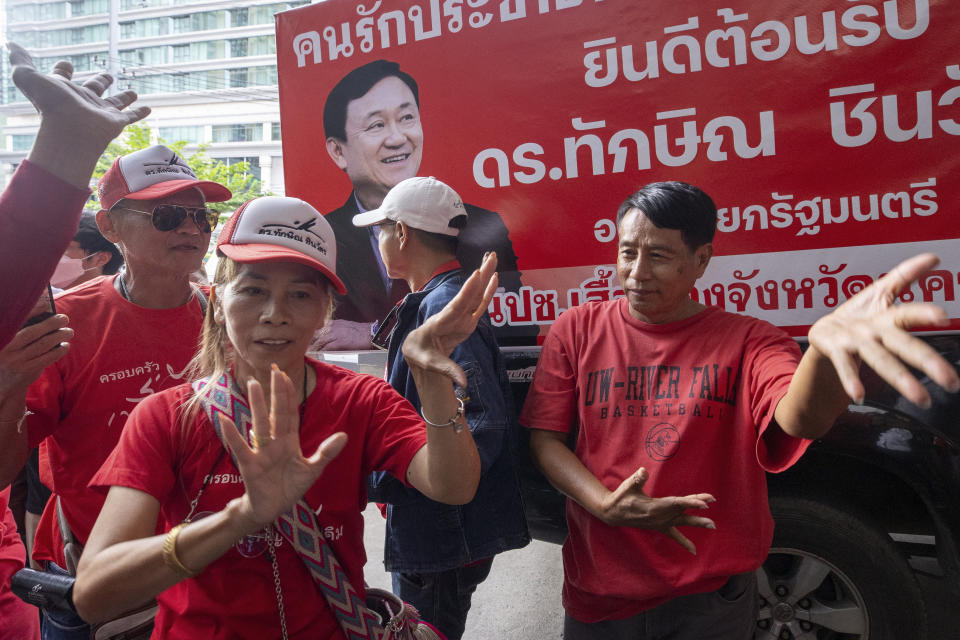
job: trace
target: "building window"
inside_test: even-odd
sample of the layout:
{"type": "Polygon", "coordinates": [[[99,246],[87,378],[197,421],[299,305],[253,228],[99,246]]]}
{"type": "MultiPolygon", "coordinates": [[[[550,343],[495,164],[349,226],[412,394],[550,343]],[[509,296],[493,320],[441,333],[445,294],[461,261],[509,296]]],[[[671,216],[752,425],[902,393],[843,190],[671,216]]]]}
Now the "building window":
{"type": "Polygon", "coordinates": [[[223,10],[202,12],[176,16],[172,17],[173,27],[173,32],[178,33],[222,29],[226,27],[227,13],[223,10]]]}
{"type": "Polygon", "coordinates": [[[108,56],[107,51],[100,51],[102,52],[79,54],[67,56],[35,57],[34,61],[37,68],[43,70],[52,69],[55,63],[61,60],[65,59],[70,61],[74,68],[75,72],[80,72],[100,70],[104,68],[104,63],[108,56]]]}
{"type": "MultiPolygon", "coordinates": [[[[142,96],[150,94],[190,91],[222,90],[226,88],[240,88],[250,86],[273,86],[277,84],[277,75],[276,66],[271,65],[229,70],[217,69],[205,71],[164,73],[158,74],[137,74],[129,78],[129,87],[142,96]]],[[[262,139],[258,133],[256,140],[262,139]]],[[[183,55],[174,52],[174,56],[183,55]]]]}
{"type": "Polygon", "coordinates": [[[51,3],[41,3],[38,7],[40,20],[47,20],[62,19],[67,17],[67,4],[64,2],[53,2],[51,3]]]}
{"type": "Polygon", "coordinates": [[[232,27],[245,26],[249,24],[248,12],[247,8],[230,9],[230,23],[232,27]]]}
{"type": "MultiPolygon", "coordinates": [[[[206,72],[175,72],[170,74],[156,74],[137,76],[132,80],[130,88],[134,89],[141,96],[149,94],[191,91],[200,91],[215,88],[223,88],[222,82],[218,85],[211,87],[207,85],[206,72]]],[[[220,73],[218,70],[210,73],[220,73]]]]}
{"type": "Polygon", "coordinates": [[[174,63],[178,63],[187,62],[191,60],[190,44],[179,44],[177,45],[173,45],[172,50],[172,58],[174,63]]]}
{"type": "Polygon", "coordinates": [[[261,123],[253,123],[251,124],[213,125],[212,129],[213,143],[242,142],[262,141],[263,131],[261,123]]]}
{"type": "Polygon", "coordinates": [[[121,0],[121,10],[126,11],[131,10],[169,6],[172,2],[169,0],[121,0]]]}
{"type": "Polygon", "coordinates": [[[63,19],[67,17],[67,2],[49,2],[40,4],[36,3],[13,5],[7,2],[7,16],[10,23],[32,22],[63,19]]]}
{"type": "Polygon", "coordinates": [[[249,86],[269,86],[278,84],[277,75],[277,70],[276,66],[261,66],[250,68],[249,81],[249,86]]]}
{"type": "Polygon", "coordinates": [[[166,143],[174,143],[184,141],[190,143],[198,143],[203,142],[203,126],[176,126],[174,127],[160,127],[158,131],[158,136],[166,143]]]}
{"type": "Polygon", "coordinates": [[[205,59],[221,59],[226,57],[225,50],[226,52],[226,43],[222,40],[215,40],[213,41],[208,41],[204,43],[196,43],[197,46],[205,48],[205,59]]]}
{"type": "Polygon", "coordinates": [[[173,33],[181,33],[190,31],[190,15],[181,15],[179,16],[173,16],[172,18],[173,30],[172,28],[173,33]]]}
{"type": "Polygon", "coordinates": [[[246,57],[248,54],[248,38],[241,38],[239,39],[232,39],[229,41],[230,47],[230,57],[234,58],[239,57],[246,57]]]}
{"type": "Polygon", "coordinates": [[[280,122],[271,122],[271,140],[276,141],[281,140],[281,127],[280,122]]]}
{"type": "Polygon", "coordinates": [[[168,46],[158,46],[156,47],[147,47],[136,49],[120,51],[121,63],[126,66],[162,65],[168,62],[168,46]]]}
{"type": "Polygon", "coordinates": [[[138,20],[131,22],[120,22],[121,40],[150,37],[170,34],[170,18],[162,17],[164,18],[157,18],[138,20]]]}
{"type": "Polygon", "coordinates": [[[9,35],[9,39],[28,48],[41,48],[75,45],[109,40],[109,26],[104,24],[68,29],[60,29],[45,31],[38,31],[34,30],[17,32],[12,30],[9,35]]]}
{"type": "Polygon", "coordinates": [[[71,17],[75,17],[99,14],[104,14],[109,12],[109,0],[70,0],[71,17]]]}
{"type": "Polygon", "coordinates": [[[14,86],[12,82],[5,87],[4,100],[5,105],[18,102],[25,102],[26,100],[25,96],[14,86]]]}
{"type": "Polygon", "coordinates": [[[233,69],[229,70],[230,84],[230,88],[244,87],[248,86],[248,69],[244,68],[240,68],[238,69],[233,69]]]}
{"type": "Polygon", "coordinates": [[[12,144],[12,151],[29,151],[31,148],[36,137],[36,134],[11,134],[12,144]]]}
{"type": "Polygon", "coordinates": [[[276,54],[276,45],[274,36],[270,35],[271,36],[259,36],[248,38],[248,55],[253,56],[276,54]]]}

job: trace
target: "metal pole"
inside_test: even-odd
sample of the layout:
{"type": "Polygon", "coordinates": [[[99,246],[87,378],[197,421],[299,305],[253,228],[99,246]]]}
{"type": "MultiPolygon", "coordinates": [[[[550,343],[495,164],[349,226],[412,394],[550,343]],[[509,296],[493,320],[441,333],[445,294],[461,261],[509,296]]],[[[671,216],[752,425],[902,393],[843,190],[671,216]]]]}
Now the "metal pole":
{"type": "Polygon", "coordinates": [[[114,83],[110,89],[111,95],[122,89],[119,87],[120,73],[119,43],[120,37],[119,18],[120,0],[110,0],[109,19],[109,44],[107,70],[114,78],[114,83]]]}

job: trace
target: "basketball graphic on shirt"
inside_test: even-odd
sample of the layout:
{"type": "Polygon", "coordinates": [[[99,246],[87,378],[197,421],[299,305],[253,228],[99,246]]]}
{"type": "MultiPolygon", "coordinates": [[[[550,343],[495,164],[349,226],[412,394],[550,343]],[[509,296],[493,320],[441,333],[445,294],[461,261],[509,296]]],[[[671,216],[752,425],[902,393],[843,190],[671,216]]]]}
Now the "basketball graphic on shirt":
{"type": "Polygon", "coordinates": [[[660,423],[651,428],[647,434],[645,440],[646,451],[648,456],[653,459],[659,461],[664,461],[673,457],[678,449],[680,441],[678,430],[672,425],[667,423],[660,423]]]}

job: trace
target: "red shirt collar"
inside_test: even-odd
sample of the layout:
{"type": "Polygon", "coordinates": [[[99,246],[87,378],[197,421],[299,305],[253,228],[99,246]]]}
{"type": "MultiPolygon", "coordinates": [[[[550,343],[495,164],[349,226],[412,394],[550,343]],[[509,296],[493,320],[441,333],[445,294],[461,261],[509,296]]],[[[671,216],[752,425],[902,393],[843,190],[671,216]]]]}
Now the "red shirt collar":
{"type": "Polygon", "coordinates": [[[433,279],[442,274],[450,271],[462,268],[462,266],[456,258],[437,267],[426,283],[418,291],[422,291],[433,279]]]}

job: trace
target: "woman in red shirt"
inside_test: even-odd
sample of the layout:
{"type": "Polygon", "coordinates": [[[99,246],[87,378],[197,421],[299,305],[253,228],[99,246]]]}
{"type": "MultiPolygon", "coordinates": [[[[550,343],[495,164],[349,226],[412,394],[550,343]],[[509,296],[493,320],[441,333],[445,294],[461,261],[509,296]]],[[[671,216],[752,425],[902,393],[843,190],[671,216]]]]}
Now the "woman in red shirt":
{"type": "Polygon", "coordinates": [[[220,259],[212,287],[201,347],[194,363],[194,381],[147,397],[132,413],[117,447],[90,484],[110,489],[80,562],[73,598],[80,615],[91,621],[106,620],[156,596],[160,605],[153,637],[185,638],[344,637],[310,567],[286,527],[305,522],[330,548],[363,600],[362,510],[366,502],[365,477],[373,470],[384,469],[436,501],[458,504],[471,500],[479,479],[480,463],[469,429],[463,429],[462,404],[453,386],[466,386],[465,374],[447,356],[473,329],[496,287],[495,256],[488,258],[445,310],[408,337],[404,347],[421,399],[425,421],[383,381],[309,359],[305,355],[314,333],[332,316],[333,292],[345,293],[336,271],[336,241],[327,221],[308,204],[294,198],[264,197],[248,202],[235,212],[220,235],[217,248],[220,259]]]}

